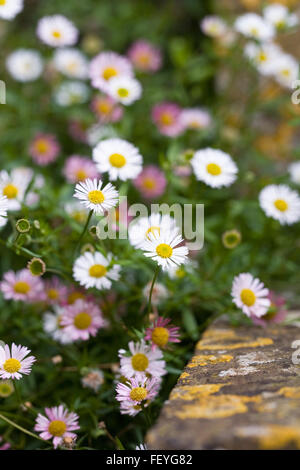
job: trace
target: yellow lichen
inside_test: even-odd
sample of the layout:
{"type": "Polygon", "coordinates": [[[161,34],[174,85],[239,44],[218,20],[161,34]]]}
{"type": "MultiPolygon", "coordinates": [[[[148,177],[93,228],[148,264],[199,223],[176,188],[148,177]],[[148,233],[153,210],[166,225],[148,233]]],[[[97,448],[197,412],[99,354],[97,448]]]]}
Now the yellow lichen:
{"type": "Polygon", "coordinates": [[[230,362],[233,358],[233,356],[229,355],[222,355],[218,356],[212,355],[197,355],[193,357],[191,361],[188,365],[189,368],[191,368],[199,366],[205,366],[209,364],[214,364],[224,362],[230,362]]]}
{"type": "Polygon", "coordinates": [[[300,398],[300,387],[282,387],[278,392],[279,395],[282,395],[286,397],[287,398],[293,398],[297,399],[300,398]]]}
{"type": "Polygon", "coordinates": [[[259,445],[261,449],[268,450],[285,448],[288,446],[293,447],[300,448],[300,431],[299,427],[292,426],[276,425],[270,425],[268,426],[264,426],[264,435],[259,437],[259,445]]]}
{"type": "Polygon", "coordinates": [[[192,385],[188,386],[176,387],[172,392],[170,396],[170,400],[180,399],[183,400],[192,400],[196,398],[209,396],[217,392],[224,386],[229,384],[203,384],[201,385],[192,385]]]}
{"type": "Polygon", "coordinates": [[[217,329],[211,330],[204,335],[202,340],[197,343],[196,349],[201,350],[229,350],[244,348],[256,347],[260,347],[269,345],[273,344],[273,340],[270,338],[259,337],[253,340],[249,337],[238,337],[234,330],[217,329]],[[237,340],[232,342],[225,343],[229,340],[237,340]]]}

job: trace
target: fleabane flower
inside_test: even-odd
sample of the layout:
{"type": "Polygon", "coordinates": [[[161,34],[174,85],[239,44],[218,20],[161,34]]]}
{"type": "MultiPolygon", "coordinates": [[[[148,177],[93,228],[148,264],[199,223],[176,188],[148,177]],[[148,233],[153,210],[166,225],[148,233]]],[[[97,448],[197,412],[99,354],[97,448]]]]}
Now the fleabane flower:
{"type": "Polygon", "coordinates": [[[265,7],[263,10],[263,14],[266,21],[270,23],[279,30],[286,28],[292,27],[297,25],[299,21],[297,15],[289,12],[289,9],[285,6],[278,3],[274,3],[265,7]]]}
{"type": "Polygon", "coordinates": [[[20,82],[30,82],[35,80],[39,78],[42,73],[43,69],[43,61],[41,55],[37,51],[29,49],[17,49],[8,56],[6,60],[6,65],[7,69],[12,77],[16,80],[20,82]]]}
{"type": "Polygon", "coordinates": [[[159,198],[165,191],[167,182],[164,172],[157,166],[152,165],[146,165],[136,179],[132,180],[134,185],[145,199],[159,198]]]}
{"type": "Polygon", "coordinates": [[[142,39],[134,42],[129,49],[127,54],[130,60],[133,64],[136,69],[143,72],[155,72],[161,68],[162,58],[160,50],[148,41],[142,39]]]}
{"type": "Polygon", "coordinates": [[[120,121],[123,115],[123,109],[116,100],[114,100],[111,96],[105,95],[100,95],[93,98],[91,105],[91,109],[96,115],[100,123],[112,123],[120,121]]]}
{"type": "Polygon", "coordinates": [[[251,60],[253,64],[258,70],[262,74],[268,76],[273,75],[274,69],[274,65],[282,53],[282,51],[280,47],[273,43],[267,43],[259,44],[253,41],[247,43],[244,52],[247,57],[251,60]]]}
{"type": "Polygon", "coordinates": [[[287,185],[276,185],[272,184],[263,188],[259,195],[259,202],[261,207],[267,216],[279,221],[283,225],[287,224],[288,225],[294,224],[300,220],[300,198],[298,194],[295,190],[291,190],[287,185]]]}
{"type": "Polygon", "coordinates": [[[236,176],[238,172],[238,169],[234,161],[231,159],[230,155],[221,150],[210,148],[208,148],[196,151],[191,161],[191,164],[194,172],[197,179],[214,188],[226,187],[231,185],[236,180],[236,176]]]}
{"type": "Polygon", "coordinates": [[[2,227],[6,225],[7,221],[7,215],[8,205],[8,201],[6,196],[0,196],[0,227],[2,227]]]}
{"type": "Polygon", "coordinates": [[[45,440],[53,439],[54,448],[56,448],[63,443],[63,438],[70,438],[75,439],[76,435],[73,431],[80,429],[78,422],[79,417],[75,412],[70,412],[61,405],[57,407],[45,408],[45,416],[39,413],[36,419],[36,423],[34,427],[34,430],[40,433],[40,437],[45,440]]]}
{"type": "Polygon", "coordinates": [[[54,312],[50,311],[45,312],[43,316],[43,328],[45,332],[53,338],[53,340],[57,341],[62,344],[70,344],[73,340],[73,339],[61,322],[64,311],[64,308],[57,305],[53,307],[54,312]]]}
{"type": "Polygon", "coordinates": [[[23,269],[15,273],[14,271],[9,271],[4,274],[3,279],[0,284],[0,290],[2,291],[3,295],[6,300],[12,299],[13,300],[26,302],[31,303],[39,300],[43,294],[43,281],[38,277],[32,275],[28,269],[23,269]]]}
{"type": "Polygon", "coordinates": [[[170,343],[176,343],[180,342],[179,335],[179,328],[169,324],[172,321],[168,318],[158,317],[154,322],[152,326],[146,329],[145,336],[145,341],[151,341],[152,345],[152,349],[160,348],[164,348],[170,343]]]}
{"type": "Polygon", "coordinates": [[[86,252],[78,258],[76,260],[73,267],[73,278],[86,288],[90,288],[93,287],[100,290],[103,289],[111,289],[112,281],[116,281],[119,279],[121,266],[112,263],[112,254],[108,254],[106,258],[99,252],[92,253],[86,252]]]}
{"type": "Polygon", "coordinates": [[[224,20],[218,16],[214,15],[209,15],[205,17],[204,17],[200,24],[201,30],[207,35],[214,38],[220,38],[224,36],[225,36],[228,31],[228,27],[224,20]]]}
{"type": "Polygon", "coordinates": [[[146,345],[145,341],[142,339],[140,343],[129,342],[129,354],[123,349],[119,350],[120,364],[120,373],[129,379],[133,377],[139,380],[143,380],[147,374],[159,379],[166,374],[165,363],[162,352],[158,349],[153,351],[150,346],[146,345]]]}
{"type": "Polygon", "coordinates": [[[176,103],[170,102],[163,102],[154,106],[152,110],[152,118],[153,122],[157,125],[159,132],[163,135],[170,137],[175,137],[181,134],[185,129],[182,122],[181,118],[181,114],[182,110],[176,103]]]}
{"type": "Polygon", "coordinates": [[[41,133],[36,136],[30,144],[29,153],[34,161],[34,162],[41,166],[45,166],[53,162],[57,159],[61,149],[55,135],[49,134],[45,134],[41,133]]]}
{"type": "Polygon", "coordinates": [[[131,62],[127,58],[120,55],[114,52],[101,52],[91,61],[89,71],[89,75],[91,80],[92,86],[99,89],[105,93],[108,91],[108,85],[111,79],[114,77],[126,76],[133,77],[133,68],[131,62]]]}
{"type": "Polygon", "coordinates": [[[142,248],[145,256],[150,258],[157,262],[158,265],[162,267],[163,270],[167,271],[177,265],[178,266],[187,262],[188,248],[185,246],[179,246],[183,241],[181,235],[179,235],[177,226],[176,228],[171,229],[161,230],[159,234],[158,231],[149,232],[147,239],[143,242],[142,248]]]}
{"type": "Polygon", "coordinates": [[[0,197],[4,195],[7,199],[7,210],[12,211],[19,210],[23,201],[26,190],[32,178],[33,174],[32,170],[25,168],[16,168],[11,171],[10,174],[5,170],[0,171],[0,197]]]}
{"type": "Polygon", "coordinates": [[[126,106],[131,104],[141,98],[142,92],[142,87],[139,81],[134,78],[127,76],[117,76],[119,77],[114,77],[110,79],[107,88],[107,93],[113,98],[117,101],[126,106]]]}
{"type": "Polygon", "coordinates": [[[15,379],[19,380],[23,375],[30,375],[32,365],[37,359],[33,356],[27,356],[31,351],[26,347],[12,343],[11,349],[7,344],[3,346],[0,346],[0,379],[15,379]]]}
{"type": "Polygon", "coordinates": [[[290,176],[292,182],[296,184],[300,185],[300,161],[296,162],[295,162],[289,165],[288,169],[290,176]]]}
{"type": "Polygon", "coordinates": [[[48,305],[52,305],[61,304],[64,300],[67,294],[68,290],[67,286],[63,284],[57,276],[53,276],[53,277],[44,281],[44,291],[45,301],[46,301],[48,305]]]}
{"type": "Polygon", "coordinates": [[[254,277],[249,273],[242,273],[235,277],[233,281],[231,295],[236,306],[241,309],[249,317],[253,316],[260,317],[265,315],[271,303],[268,297],[269,291],[259,279],[254,277]]]}
{"type": "Polygon", "coordinates": [[[53,59],[53,64],[57,71],[70,78],[81,79],[86,79],[88,76],[88,61],[84,54],[79,50],[75,48],[62,48],[56,50],[53,59]]]}
{"type": "Polygon", "coordinates": [[[99,173],[94,162],[90,158],[79,155],[71,155],[66,161],[63,170],[64,175],[69,183],[75,183],[84,181],[87,179],[93,179],[99,177],[99,173]]]}
{"type": "Polygon", "coordinates": [[[207,128],[211,125],[212,120],[209,112],[203,109],[199,108],[187,108],[182,110],[180,118],[183,125],[185,129],[195,130],[199,130],[207,128]]]}
{"type": "Polygon", "coordinates": [[[95,393],[99,390],[101,386],[104,382],[104,376],[103,372],[99,369],[91,369],[82,377],[81,382],[83,386],[83,387],[92,389],[95,393]]]}
{"type": "Polygon", "coordinates": [[[50,46],[55,47],[59,47],[70,46],[74,45],[77,41],[78,37],[78,30],[72,22],[64,16],[58,14],[51,16],[46,16],[40,19],[38,23],[37,30],[37,35],[41,41],[50,46]]]}
{"type": "Polygon", "coordinates": [[[101,140],[93,150],[93,159],[96,163],[98,170],[102,173],[108,172],[110,180],[115,180],[118,178],[124,181],[136,178],[142,170],[143,159],[139,152],[138,148],[126,140],[115,138],[101,140]]]}
{"type": "Polygon", "coordinates": [[[294,57],[289,54],[282,53],[278,56],[276,60],[274,60],[273,67],[273,75],[275,79],[281,86],[292,89],[295,81],[298,77],[299,71],[299,63],[294,57]]]}
{"type": "Polygon", "coordinates": [[[23,0],[1,0],[0,3],[0,18],[7,19],[5,20],[10,20],[14,19],[16,15],[20,13],[23,9],[23,0]]]}
{"type": "Polygon", "coordinates": [[[128,414],[134,416],[139,413],[142,409],[142,404],[145,408],[152,402],[157,395],[160,387],[160,381],[155,378],[150,378],[145,377],[141,379],[133,378],[129,379],[124,383],[121,382],[117,384],[116,391],[117,393],[116,398],[120,403],[120,410],[121,414],[128,414]]]}
{"type": "Polygon", "coordinates": [[[100,309],[96,304],[79,299],[72,305],[64,308],[64,311],[60,321],[61,324],[64,328],[66,333],[70,336],[73,341],[82,340],[88,340],[90,336],[95,336],[100,328],[105,326],[106,322],[105,322],[100,309]]]}
{"type": "Polygon", "coordinates": [[[263,42],[271,40],[275,34],[275,30],[274,26],[259,15],[255,13],[245,13],[237,18],[234,25],[236,31],[244,35],[244,36],[253,38],[263,42]]]}
{"type": "Polygon", "coordinates": [[[66,81],[59,85],[56,89],[54,93],[54,99],[56,103],[60,106],[65,107],[84,103],[88,100],[90,93],[89,87],[81,81],[77,80],[73,80],[71,81],[66,81]]]}
{"type": "Polygon", "coordinates": [[[88,178],[84,181],[76,184],[75,189],[74,197],[80,200],[80,201],[87,209],[92,210],[97,214],[104,214],[104,212],[109,210],[113,207],[117,205],[118,201],[118,192],[112,184],[110,183],[103,187],[103,182],[94,178],[93,180],[88,178]]]}
{"type": "Polygon", "coordinates": [[[149,235],[157,232],[158,236],[164,230],[172,229],[170,230],[176,229],[176,223],[175,219],[171,217],[167,214],[162,214],[158,213],[153,213],[148,217],[139,217],[131,222],[129,228],[128,232],[129,238],[129,243],[136,248],[142,248],[145,241],[148,240],[150,241],[149,235]]]}

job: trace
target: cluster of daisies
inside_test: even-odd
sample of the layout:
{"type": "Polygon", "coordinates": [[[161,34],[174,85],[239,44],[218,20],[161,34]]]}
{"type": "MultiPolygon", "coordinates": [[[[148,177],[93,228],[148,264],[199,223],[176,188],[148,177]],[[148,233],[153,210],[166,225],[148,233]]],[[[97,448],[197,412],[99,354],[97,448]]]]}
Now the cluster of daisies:
{"type": "Polygon", "coordinates": [[[256,13],[250,12],[239,16],[231,27],[221,18],[217,16],[211,16],[205,17],[201,23],[201,27],[204,33],[230,45],[236,42],[238,33],[245,37],[249,41],[244,46],[244,53],[262,75],[274,78],[281,86],[288,88],[293,88],[294,81],[298,78],[299,68],[299,63],[292,55],[285,53],[279,45],[275,43],[276,34],[286,30],[290,30],[299,24],[299,18],[295,13],[291,13],[287,7],[279,3],[273,3],[264,8],[262,17],[256,13]]]}

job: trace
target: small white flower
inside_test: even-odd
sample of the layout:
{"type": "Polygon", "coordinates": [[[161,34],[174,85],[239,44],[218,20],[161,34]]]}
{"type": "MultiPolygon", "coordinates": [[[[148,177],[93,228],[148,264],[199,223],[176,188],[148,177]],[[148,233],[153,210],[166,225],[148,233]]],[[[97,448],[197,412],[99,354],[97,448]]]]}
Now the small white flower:
{"type": "Polygon", "coordinates": [[[72,105],[85,103],[88,99],[90,94],[90,89],[86,84],[79,81],[68,81],[70,82],[65,82],[60,85],[56,90],[54,96],[55,101],[58,105],[63,107],[72,105]]]}
{"type": "Polygon", "coordinates": [[[8,205],[8,201],[6,196],[0,196],[0,227],[2,227],[6,225],[7,221],[7,215],[8,205]]]}
{"type": "Polygon", "coordinates": [[[131,222],[128,229],[129,241],[134,248],[141,248],[146,240],[148,239],[149,233],[154,233],[157,231],[159,235],[162,230],[169,229],[173,230],[176,226],[176,221],[171,217],[167,214],[162,215],[159,213],[153,213],[148,217],[139,217],[131,222]]]}
{"type": "Polygon", "coordinates": [[[192,159],[191,163],[193,170],[197,179],[212,187],[217,188],[224,186],[230,186],[235,181],[238,170],[237,166],[228,154],[218,149],[207,148],[202,150],[196,151],[192,159]]]}
{"type": "Polygon", "coordinates": [[[86,252],[78,258],[76,260],[73,267],[73,278],[86,288],[90,288],[93,287],[97,289],[110,289],[112,282],[110,281],[118,281],[120,274],[119,274],[121,267],[116,264],[112,264],[112,255],[108,254],[106,258],[99,252],[92,253],[86,252]]]}
{"type": "Polygon", "coordinates": [[[74,197],[78,198],[80,201],[87,209],[92,210],[97,214],[104,214],[105,211],[107,211],[116,205],[118,201],[118,192],[112,184],[108,183],[106,186],[102,187],[103,183],[101,180],[93,179],[87,179],[84,181],[76,184],[75,189],[74,197]]]}
{"type": "Polygon", "coordinates": [[[15,379],[19,380],[23,375],[29,375],[31,371],[31,366],[36,360],[34,356],[25,357],[30,353],[29,349],[23,346],[18,346],[12,343],[11,350],[7,344],[4,346],[0,346],[0,379],[15,379]]]}
{"type": "Polygon", "coordinates": [[[268,217],[271,217],[277,220],[283,225],[285,224],[290,225],[300,221],[300,198],[297,192],[282,184],[280,185],[271,184],[263,188],[259,195],[259,202],[261,207],[268,217]]]}
{"type": "Polygon", "coordinates": [[[184,246],[177,246],[184,241],[178,233],[178,228],[166,230],[161,230],[159,234],[158,231],[150,232],[148,237],[143,244],[142,247],[145,256],[153,259],[164,270],[172,269],[176,265],[178,266],[187,262],[188,248],[184,246]]]}
{"type": "Polygon", "coordinates": [[[139,150],[132,144],[123,139],[115,138],[100,141],[97,146],[93,150],[93,158],[97,165],[97,167],[100,173],[108,172],[110,180],[115,180],[118,178],[124,181],[130,179],[136,178],[141,171],[143,161],[142,157],[139,153],[139,150]]]}
{"type": "Polygon", "coordinates": [[[223,36],[228,32],[228,28],[225,22],[220,17],[213,15],[208,15],[201,21],[200,26],[203,32],[210,37],[219,38],[223,36]]]}
{"type": "Polygon", "coordinates": [[[259,279],[255,278],[249,273],[242,273],[235,277],[233,281],[232,290],[231,294],[233,298],[233,301],[237,307],[241,308],[244,313],[249,317],[253,315],[257,317],[260,317],[266,314],[271,304],[270,300],[267,298],[269,291],[259,279]]]}
{"type": "Polygon", "coordinates": [[[23,0],[1,0],[0,3],[0,18],[11,20],[19,13],[22,11],[23,7],[23,0]]]}
{"type": "Polygon", "coordinates": [[[274,62],[273,67],[273,71],[274,77],[280,85],[289,88],[293,88],[293,84],[296,79],[297,81],[299,70],[299,63],[292,55],[281,53],[274,62]]]}
{"type": "Polygon", "coordinates": [[[244,51],[246,56],[248,57],[262,74],[268,76],[274,74],[274,65],[282,53],[281,48],[275,44],[271,43],[266,43],[260,45],[254,42],[249,42],[251,43],[247,43],[244,51]]]}
{"type": "Polygon", "coordinates": [[[117,76],[119,77],[114,77],[110,79],[108,84],[107,93],[117,101],[125,105],[129,105],[140,98],[142,94],[142,87],[139,81],[131,77],[127,76],[117,76]]]}
{"type": "Polygon", "coordinates": [[[290,176],[292,182],[296,184],[300,184],[300,161],[299,161],[291,164],[288,169],[290,176]]]}
{"type": "Polygon", "coordinates": [[[99,89],[105,93],[107,93],[109,81],[114,77],[125,76],[133,77],[133,68],[131,63],[127,58],[120,55],[114,52],[108,51],[106,52],[102,52],[93,59],[90,64],[89,75],[91,79],[92,86],[99,89]]]}
{"type": "Polygon", "coordinates": [[[40,77],[43,70],[43,61],[40,54],[37,51],[29,49],[18,49],[9,55],[6,60],[6,66],[9,72],[14,79],[21,82],[28,82],[33,81],[40,77]]]}
{"type": "Polygon", "coordinates": [[[263,12],[265,20],[271,24],[278,29],[280,29],[288,27],[292,27],[298,24],[298,18],[296,14],[291,14],[286,6],[279,4],[275,4],[267,5],[264,9],[263,12]]]}
{"type": "Polygon", "coordinates": [[[255,13],[245,13],[237,18],[234,25],[235,29],[246,37],[250,37],[262,41],[266,41],[270,40],[274,37],[275,31],[274,26],[266,21],[262,17],[255,13]]]}
{"type": "Polygon", "coordinates": [[[161,350],[157,348],[154,350],[142,340],[140,343],[129,342],[128,346],[130,353],[129,357],[124,349],[119,350],[120,364],[120,368],[121,374],[128,378],[134,377],[138,380],[142,380],[145,378],[145,374],[149,374],[153,377],[159,378],[166,374],[165,363],[161,350]]]}
{"type": "Polygon", "coordinates": [[[0,171],[0,196],[6,196],[7,200],[7,209],[10,211],[19,210],[23,201],[26,190],[32,178],[33,174],[32,170],[28,168],[17,168],[12,170],[10,174],[4,170],[0,171]]]}
{"type": "Polygon", "coordinates": [[[77,41],[78,35],[78,30],[71,21],[62,15],[45,16],[39,20],[37,28],[37,35],[41,41],[50,46],[55,47],[59,47],[70,46],[74,45],[77,41]]]}
{"type": "Polygon", "coordinates": [[[44,331],[50,335],[54,340],[62,344],[68,344],[72,342],[72,339],[70,335],[66,330],[60,323],[64,310],[63,308],[54,305],[54,312],[46,312],[43,317],[43,325],[44,331]]]}
{"type": "Polygon", "coordinates": [[[180,115],[180,119],[184,127],[188,129],[198,130],[208,128],[211,124],[211,115],[207,110],[199,108],[186,108],[188,109],[183,109],[180,115]]]}
{"type": "Polygon", "coordinates": [[[88,61],[86,57],[78,49],[74,48],[63,48],[55,51],[53,59],[54,67],[61,73],[65,75],[70,78],[82,79],[86,79],[88,75],[88,61]]]}

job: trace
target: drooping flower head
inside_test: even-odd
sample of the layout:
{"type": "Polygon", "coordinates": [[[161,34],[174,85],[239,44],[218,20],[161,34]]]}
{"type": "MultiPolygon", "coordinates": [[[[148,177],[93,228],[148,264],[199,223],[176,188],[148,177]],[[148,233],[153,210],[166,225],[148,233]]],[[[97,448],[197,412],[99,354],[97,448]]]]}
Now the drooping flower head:
{"type": "Polygon", "coordinates": [[[196,177],[199,180],[214,188],[230,186],[235,181],[238,169],[235,163],[228,154],[220,150],[211,148],[205,148],[207,149],[200,150],[195,153],[191,161],[191,164],[196,177]]]}
{"type": "Polygon", "coordinates": [[[150,346],[146,345],[144,339],[139,343],[129,342],[129,354],[123,349],[119,350],[120,364],[120,368],[121,374],[128,378],[134,377],[138,380],[143,380],[146,374],[150,374],[152,377],[159,378],[166,374],[165,364],[162,353],[159,349],[153,351],[150,346]]]}
{"type": "Polygon", "coordinates": [[[72,305],[65,307],[60,322],[69,336],[70,336],[73,341],[82,340],[88,340],[90,336],[95,336],[100,328],[105,326],[106,323],[103,318],[101,310],[96,304],[79,299],[72,305]]]}
{"type": "Polygon", "coordinates": [[[30,82],[35,80],[39,78],[43,70],[43,61],[40,54],[37,51],[29,49],[17,49],[8,56],[6,60],[6,66],[11,76],[16,80],[22,82],[30,82]]]}
{"type": "Polygon", "coordinates": [[[152,326],[146,329],[145,336],[145,341],[151,341],[153,349],[157,348],[164,348],[170,343],[176,343],[180,342],[179,335],[179,328],[169,324],[171,320],[168,318],[158,317],[154,322],[152,326]]]}
{"type": "Polygon", "coordinates": [[[64,175],[69,183],[73,183],[82,182],[88,179],[94,179],[99,177],[99,173],[94,162],[88,157],[77,155],[71,155],[66,161],[63,170],[64,175]]]}
{"type": "Polygon", "coordinates": [[[157,125],[159,132],[164,135],[171,137],[175,137],[179,135],[184,131],[184,127],[181,118],[181,114],[182,110],[176,103],[168,102],[164,102],[154,106],[152,110],[152,118],[153,122],[157,125]]]}
{"type": "Polygon", "coordinates": [[[90,288],[93,287],[100,290],[103,289],[110,289],[113,281],[117,281],[119,278],[120,266],[116,264],[112,264],[112,255],[108,254],[106,258],[99,252],[92,253],[86,252],[78,258],[76,260],[73,267],[73,278],[86,288],[90,288]]]}
{"type": "Polygon", "coordinates": [[[55,135],[49,134],[45,134],[41,133],[36,136],[31,143],[29,149],[29,153],[34,161],[36,163],[41,166],[45,166],[53,162],[57,159],[61,149],[55,135]]]}
{"type": "Polygon", "coordinates": [[[111,96],[105,95],[99,95],[94,97],[91,104],[91,108],[96,115],[100,123],[112,123],[120,121],[123,115],[123,109],[111,96]]]}
{"type": "Polygon", "coordinates": [[[161,68],[162,58],[160,50],[154,46],[149,42],[145,40],[141,39],[134,42],[131,46],[127,54],[130,60],[133,64],[136,69],[145,72],[155,72],[161,68]]]}
{"type": "Polygon", "coordinates": [[[121,414],[128,414],[134,416],[139,413],[142,409],[142,405],[146,407],[153,401],[157,394],[159,390],[160,386],[160,381],[155,378],[150,378],[144,377],[141,379],[133,378],[129,379],[124,383],[121,382],[117,384],[116,390],[117,394],[116,398],[120,403],[120,410],[121,414]]]}
{"type": "Polygon", "coordinates": [[[31,351],[27,348],[20,345],[18,346],[12,343],[11,349],[7,344],[3,346],[0,346],[0,379],[15,379],[19,380],[23,375],[30,375],[32,365],[36,360],[34,356],[27,356],[31,351]]]}
{"type": "Polygon", "coordinates": [[[92,86],[99,89],[105,93],[108,91],[108,85],[110,81],[113,77],[117,77],[124,76],[133,77],[133,70],[132,66],[130,62],[127,58],[120,55],[114,52],[101,52],[91,61],[90,65],[89,74],[92,84],[92,86]]]}
{"type": "Polygon", "coordinates": [[[268,297],[269,291],[259,279],[254,277],[249,273],[242,273],[235,277],[233,281],[231,294],[234,302],[237,307],[242,309],[242,310],[248,317],[252,316],[261,317],[266,314],[271,303],[268,297]]]}
{"type": "Polygon", "coordinates": [[[261,207],[267,216],[279,221],[281,225],[290,225],[300,221],[300,198],[298,194],[295,190],[291,190],[287,185],[276,185],[272,184],[263,188],[259,195],[259,202],[261,207]]]}
{"type": "Polygon", "coordinates": [[[74,24],[68,19],[65,16],[57,14],[52,16],[46,16],[40,19],[38,23],[37,30],[37,35],[41,41],[50,46],[55,47],[59,47],[70,46],[74,45],[77,41],[78,35],[78,31],[74,24]]]}
{"type": "Polygon", "coordinates": [[[133,182],[134,186],[138,189],[143,197],[147,199],[156,198],[160,197],[164,193],[167,183],[167,181],[164,172],[158,167],[154,165],[145,166],[143,170],[133,182]]]}
{"type": "Polygon", "coordinates": [[[38,277],[32,275],[28,269],[23,269],[15,273],[14,271],[9,271],[4,274],[2,282],[0,284],[0,289],[2,292],[5,299],[9,301],[9,299],[31,303],[39,300],[43,294],[43,281],[38,277]]]}
{"type": "Polygon", "coordinates": [[[61,406],[49,408],[45,408],[45,416],[39,413],[36,419],[36,423],[34,429],[40,433],[40,437],[45,440],[53,439],[54,448],[56,448],[63,443],[63,438],[70,438],[75,439],[76,435],[73,431],[80,429],[78,422],[79,418],[77,414],[73,412],[69,412],[63,405],[59,405],[61,406]]]}
{"type": "Polygon", "coordinates": [[[103,187],[103,183],[101,180],[93,179],[93,180],[88,178],[84,181],[76,184],[75,189],[74,197],[79,199],[80,201],[87,209],[92,210],[97,214],[104,214],[105,211],[107,211],[113,207],[118,203],[118,192],[112,184],[110,183],[103,187]]]}

